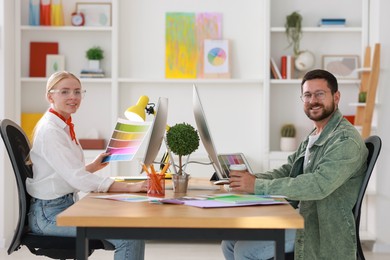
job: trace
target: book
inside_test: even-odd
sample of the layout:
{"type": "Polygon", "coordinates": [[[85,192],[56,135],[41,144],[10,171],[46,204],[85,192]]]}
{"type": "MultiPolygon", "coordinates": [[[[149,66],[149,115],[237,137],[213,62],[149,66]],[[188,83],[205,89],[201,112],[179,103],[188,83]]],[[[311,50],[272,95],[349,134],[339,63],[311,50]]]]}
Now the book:
{"type": "Polygon", "coordinates": [[[286,74],[286,78],[289,79],[294,79],[295,77],[294,73],[295,71],[295,60],[294,56],[290,55],[287,56],[286,74]]]}
{"type": "Polygon", "coordinates": [[[272,75],[274,79],[282,79],[282,76],[280,71],[276,64],[275,60],[271,57],[271,69],[272,75]]]}
{"type": "Polygon", "coordinates": [[[281,58],[281,78],[283,79],[287,79],[287,56],[285,55],[284,54],[281,58]]]}
{"type": "Polygon", "coordinates": [[[319,23],[319,26],[340,26],[342,27],[346,25],[346,19],[342,18],[322,18],[319,23]]]}
{"type": "Polygon", "coordinates": [[[46,56],[49,54],[58,54],[58,42],[30,42],[30,52],[29,73],[30,77],[46,77],[46,56]]]}

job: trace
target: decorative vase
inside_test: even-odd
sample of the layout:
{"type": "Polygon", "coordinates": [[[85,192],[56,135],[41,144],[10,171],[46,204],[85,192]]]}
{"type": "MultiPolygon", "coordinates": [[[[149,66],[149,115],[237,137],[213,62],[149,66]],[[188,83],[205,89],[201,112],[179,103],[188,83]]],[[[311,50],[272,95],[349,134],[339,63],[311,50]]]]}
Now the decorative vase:
{"type": "Polygon", "coordinates": [[[286,151],[290,152],[291,151],[295,151],[296,149],[296,138],[294,137],[281,137],[280,142],[280,147],[281,151],[286,151]]]}
{"type": "Polygon", "coordinates": [[[295,62],[295,68],[300,71],[304,71],[303,72],[307,71],[313,67],[314,67],[315,63],[315,57],[313,53],[309,51],[305,50],[306,51],[301,51],[299,55],[296,57],[295,62]]]}
{"type": "Polygon", "coordinates": [[[173,174],[172,177],[173,187],[174,193],[185,193],[187,192],[188,186],[189,174],[180,174],[182,175],[177,174],[173,174]]]}
{"type": "Polygon", "coordinates": [[[89,60],[89,69],[92,70],[99,70],[100,68],[100,60],[89,60]]]}

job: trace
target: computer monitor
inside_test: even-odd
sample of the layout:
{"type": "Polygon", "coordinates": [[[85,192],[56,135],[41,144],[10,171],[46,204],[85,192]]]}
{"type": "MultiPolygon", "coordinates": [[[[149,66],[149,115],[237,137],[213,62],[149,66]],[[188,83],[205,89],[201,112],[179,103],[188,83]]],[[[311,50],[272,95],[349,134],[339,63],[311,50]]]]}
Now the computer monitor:
{"type": "Polygon", "coordinates": [[[160,97],[156,108],[156,112],[154,120],[152,124],[152,128],[149,140],[147,146],[143,161],[144,164],[148,166],[152,164],[155,160],[161,147],[162,142],[165,134],[167,122],[168,108],[168,98],[160,97]]]}
{"type": "Polygon", "coordinates": [[[198,132],[203,145],[206,150],[219,180],[228,179],[228,175],[223,171],[219,161],[215,147],[209,130],[204,112],[198,92],[196,85],[194,83],[193,88],[193,110],[198,132]]]}

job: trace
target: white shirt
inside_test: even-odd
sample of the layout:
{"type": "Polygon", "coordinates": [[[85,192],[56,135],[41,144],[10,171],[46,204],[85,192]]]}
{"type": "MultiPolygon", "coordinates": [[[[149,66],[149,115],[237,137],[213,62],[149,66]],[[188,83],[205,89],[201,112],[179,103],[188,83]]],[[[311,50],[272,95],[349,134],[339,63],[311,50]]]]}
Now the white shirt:
{"type": "Polygon", "coordinates": [[[304,168],[306,168],[306,167],[310,161],[310,151],[309,151],[310,149],[313,145],[318,139],[320,135],[321,134],[317,134],[315,135],[311,135],[310,134],[308,143],[305,153],[304,164],[304,168]]]}
{"type": "Polygon", "coordinates": [[[70,193],[74,193],[79,191],[88,192],[94,191],[97,192],[106,192],[114,181],[108,177],[103,177],[89,172],[85,170],[85,161],[83,152],[81,147],[71,140],[69,133],[69,127],[61,118],[47,111],[38,123],[35,130],[35,136],[32,149],[30,153],[30,157],[33,164],[33,178],[27,178],[26,183],[27,192],[33,197],[47,200],[57,198],[70,193]]]}

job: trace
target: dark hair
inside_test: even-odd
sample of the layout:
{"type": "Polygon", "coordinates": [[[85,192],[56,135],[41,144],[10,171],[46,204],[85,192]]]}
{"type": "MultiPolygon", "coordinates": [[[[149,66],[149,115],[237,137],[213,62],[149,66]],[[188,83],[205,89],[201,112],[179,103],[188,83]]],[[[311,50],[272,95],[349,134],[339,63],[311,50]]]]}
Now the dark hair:
{"type": "Polygon", "coordinates": [[[312,70],[306,73],[302,80],[301,85],[301,93],[302,91],[302,87],[307,80],[319,79],[323,79],[327,81],[327,84],[332,94],[333,94],[338,91],[338,85],[336,77],[331,73],[325,70],[319,69],[314,69],[316,70],[312,70]]]}

